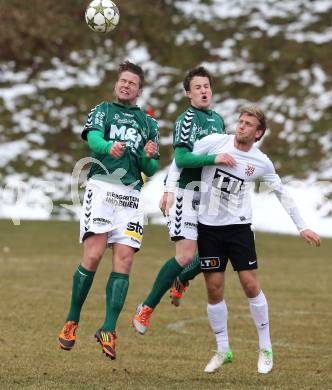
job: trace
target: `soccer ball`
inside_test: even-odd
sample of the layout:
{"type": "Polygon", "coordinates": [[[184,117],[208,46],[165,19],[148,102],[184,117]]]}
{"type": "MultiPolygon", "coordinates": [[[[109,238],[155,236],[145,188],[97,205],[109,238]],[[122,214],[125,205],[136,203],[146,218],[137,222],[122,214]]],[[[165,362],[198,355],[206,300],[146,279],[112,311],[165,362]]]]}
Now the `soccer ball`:
{"type": "Polygon", "coordinates": [[[105,33],[110,31],[114,29],[117,25],[119,21],[120,16],[119,11],[116,5],[110,0],[92,0],[89,4],[85,12],[85,19],[90,29],[96,32],[100,32],[105,33]]]}

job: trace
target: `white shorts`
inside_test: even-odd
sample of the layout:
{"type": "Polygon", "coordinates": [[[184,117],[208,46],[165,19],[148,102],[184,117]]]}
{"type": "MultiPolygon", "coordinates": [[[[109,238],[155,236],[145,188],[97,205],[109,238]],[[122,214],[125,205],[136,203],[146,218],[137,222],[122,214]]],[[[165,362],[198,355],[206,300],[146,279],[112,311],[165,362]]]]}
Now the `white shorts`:
{"type": "Polygon", "coordinates": [[[198,235],[197,231],[198,219],[199,197],[199,192],[185,189],[177,188],[173,205],[171,206],[167,224],[171,241],[177,241],[183,239],[197,240],[198,235]]]}
{"type": "Polygon", "coordinates": [[[81,243],[88,237],[93,234],[108,233],[108,245],[115,243],[119,243],[127,245],[134,248],[139,249],[141,245],[143,237],[143,229],[144,217],[140,199],[140,192],[130,187],[119,184],[114,184],[92,179],[90,179],[87,184],[82,207],[80,223],[80,241],[81,243]]]}

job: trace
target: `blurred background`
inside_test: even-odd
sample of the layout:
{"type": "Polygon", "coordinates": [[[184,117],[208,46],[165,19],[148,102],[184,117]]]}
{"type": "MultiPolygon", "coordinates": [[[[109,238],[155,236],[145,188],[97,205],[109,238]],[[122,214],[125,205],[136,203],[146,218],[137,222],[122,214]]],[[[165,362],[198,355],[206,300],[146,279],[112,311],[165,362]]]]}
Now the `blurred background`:
{"type": "MultiPolygon", "coordinates": [[[[161,171],[149,181],[145,197],[149,205],[146,209],[150,221],[160,221],[157,205],[162,189],[161,182],[172,156],[172,123],[187,105],[182,86],[183,77],[188,69],[202,64],[210,70],[214,78],[214,109],[224,116],[228,132],[234,131],[238,108],[248,102],[258,102],[267,113],[270,129],[261,144],[262,150],[270,156],[314,228],[324,235],[332,235],[332,4],[329,0],[142,0],[115,0],[120,12],[120,23],[116,29],[107,34],[93,33],[85,23],[84,14],[88,1],[42,0],[0,0],[0,218],[21,219],[77,219],[76,210],[60,205],[71,204],[71,175],[77,161],[90,154],[80,135],[90,109],[103,100],[112,100],[117,67],[125,58],[138,63],[146,70],[146,87],[138,104],[144,109],[153,109],[161,130],[161,171]]],[[[268,194],[253,194],[255,224],[258,229],[285,232],[295,232],[290,221],[268,194]]]]}

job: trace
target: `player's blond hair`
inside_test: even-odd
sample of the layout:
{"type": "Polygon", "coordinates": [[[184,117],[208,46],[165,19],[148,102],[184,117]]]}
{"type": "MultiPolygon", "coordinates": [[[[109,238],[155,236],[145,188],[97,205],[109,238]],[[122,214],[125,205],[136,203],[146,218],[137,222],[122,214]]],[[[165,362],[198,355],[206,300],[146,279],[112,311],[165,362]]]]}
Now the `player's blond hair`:
{"type": "Polygon", "coordinates": [[[240,117],[244,114],[248,115],[253,116],[259,121],[258,130],[263,130],[261,135],[260,137],[255,139],[255,141],[256,141],[260,140],[263,136],[267,128],[267,122],[265,114],[261,108],[257,105],[253,104],[245,106],[244,106],[239,109],[240,117]]]}

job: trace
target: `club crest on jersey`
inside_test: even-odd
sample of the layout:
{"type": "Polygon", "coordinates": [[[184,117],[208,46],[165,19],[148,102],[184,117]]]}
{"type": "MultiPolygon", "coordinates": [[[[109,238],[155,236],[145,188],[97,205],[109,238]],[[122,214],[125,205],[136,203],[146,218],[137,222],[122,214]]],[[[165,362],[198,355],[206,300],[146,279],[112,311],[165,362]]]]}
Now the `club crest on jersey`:
{"type": "Polygon", "coordinates": [[[245,172],[246,176],[250,176],[254,173],[255,169],[256,168],[252,165],[248,164],[245,170],[245,172]]]}

